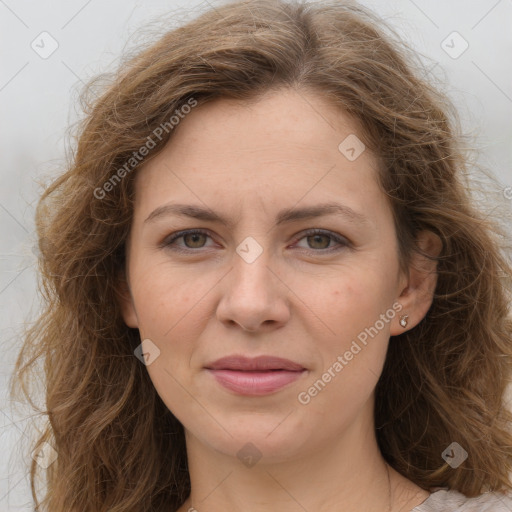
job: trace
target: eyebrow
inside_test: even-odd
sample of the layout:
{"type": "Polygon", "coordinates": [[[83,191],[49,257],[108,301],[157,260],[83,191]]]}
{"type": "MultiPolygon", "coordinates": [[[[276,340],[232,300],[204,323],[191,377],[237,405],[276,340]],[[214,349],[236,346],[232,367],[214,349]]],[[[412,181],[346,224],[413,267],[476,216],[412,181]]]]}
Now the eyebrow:
{"type": "MultiPolygon", "coordinates": [[[[337,203],[330,202],[313,206],[298,208],[287,208],[280,210],[276,216],[276,225],[305,219],[309,219],[329,215],[340,215],[345,217],[350,221],[359,224],[368,224],[368,219],[363,215],[356,212],[348,206],[337,203]]],[[[157,208],[145,219],[144,223],[149,223],[154,221],[159,218],[172,215],[192,218],[205,221],[217,222],[229,228],[232,228],[232,223],[220,215],[210,209],[195,205],[170,203],[161,206],[157,208]]]]}

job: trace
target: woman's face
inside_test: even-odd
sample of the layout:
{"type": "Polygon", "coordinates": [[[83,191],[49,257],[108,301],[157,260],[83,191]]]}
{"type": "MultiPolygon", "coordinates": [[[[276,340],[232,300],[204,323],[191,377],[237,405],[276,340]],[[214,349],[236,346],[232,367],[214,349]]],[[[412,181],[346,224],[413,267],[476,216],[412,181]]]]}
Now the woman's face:
{"type": "Polygon", "coordinates": [[[413,301],[403,292],[409,281],[399,272],[398,250],[392,212],[377,182],[377,161],[356,137],[357,129],[348,118],[316,94],[283,90],[269,94],[254,105],[223,99],[197,107],[182,119],[166,149],[137,172],[134,216],[129,242],[127,271],[130,295],[122,306],[126,324],[138,328],[148,357],[147,371],[161,399],[184,426],[189,441],[231,456],[253,450],[270,461],[290,459],[328,446],[347,431],[364,436],[372,426],[373,392],[384,364],[389,337],[405,331],[399,324],[400,313],[413,316],[413,301]],[[228,361],[215,369],[214,361],[231,356],[284,358],[298,364],[295,372],[278,363],[254,373],[228,361]],[[327,203],[340,206],[315,217],[306,213],[327,203]],[[206,210],[224,221],[187,214],[206,210]],[[188,230],[200,230],[199,234],[185,234],[172,241],[172,234],[188,230]],[[177,205],[181,205],[183,215],[176,214],[177,205]]]}

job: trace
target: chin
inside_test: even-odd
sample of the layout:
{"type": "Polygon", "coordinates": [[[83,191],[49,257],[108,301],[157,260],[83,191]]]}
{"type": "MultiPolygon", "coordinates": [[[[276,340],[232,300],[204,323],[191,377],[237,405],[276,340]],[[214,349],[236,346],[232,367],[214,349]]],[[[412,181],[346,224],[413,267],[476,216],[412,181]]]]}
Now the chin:
{"type": "Polygon", "coordinates": [[[217,451],[229,456],[234,456],[240,459],[243,464],[244,457],[252,457],[252,459],[258,459],[263,463],[274,463],[285,462],[298,456],[315,435],[314,430],[309,434],[305,431],[301,432],[299,426],[291,420],[292,413],[288,416],[282,413],[262,415],[258,413],[242,414],[238,412],[232,423],[225,418],[219,420],[225,429],[220,427],[215,430],[215,437],[211,428],[194,434],[205,444],[217,451]]]}

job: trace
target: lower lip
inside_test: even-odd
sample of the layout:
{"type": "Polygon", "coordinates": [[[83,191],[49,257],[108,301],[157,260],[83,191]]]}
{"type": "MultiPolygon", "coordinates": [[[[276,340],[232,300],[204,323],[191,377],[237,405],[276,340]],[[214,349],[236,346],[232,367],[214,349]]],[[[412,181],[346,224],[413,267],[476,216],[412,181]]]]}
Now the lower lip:
{"type": "Polygon", "coordinates": [[[283,370],[273,371],[263,371],[259,372],[253,371],[219,370],[208,370],[222,386],[241,395],[254,396],[260,396],[269,394],[277,391],[300,378],[305,371],[287,371],[283,370]]]}

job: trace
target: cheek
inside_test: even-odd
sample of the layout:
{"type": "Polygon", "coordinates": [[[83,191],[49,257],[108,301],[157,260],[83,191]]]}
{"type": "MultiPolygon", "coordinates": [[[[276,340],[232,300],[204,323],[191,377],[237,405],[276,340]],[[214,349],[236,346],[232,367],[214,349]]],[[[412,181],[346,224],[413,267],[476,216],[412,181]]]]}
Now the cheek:
{"type": "Polygon", "coordinates": [[[139,321],[139,327],[143,336],[163,341],[173,337],[173,333],[182,330],[185,326],[189,328],[195,324],[191,319],[199,313],[201,308],[201,300],[212,286],[209,282],[207,275],[200,276],[186,275],[182,272],[167,265],[152,262],[151,265],[144,266],[134,266],[133,272],[132,289],[139,321]]]}
{"type": "Polygon", "coordinates": [[[176,273],[158,271],[154,266],[153,271],[141,273],[134,290],[134,295],[139,321],[140,339],[148,338],[158,347],[159,355],[146,369],[157,393],[170,411],[182,421],[181,412],[193,409],[191,414],[200,415],[200,410],[195,411],[189,394],[186,390],[190,388],[190,375],[192,371],[190,361],[195,348],[201,326],[196,317],[202,312],[200,298],[206,293],[200,282],[196,283],[199,288],[193,286],[194,282],[186,281],[176,273]]]}
{"type": "Polygon", "coordinates": [[[189,382],[191,371],[190,362],[199,337],[200,322],[196,321],[201,311],[201,303],[199,299],[207,292],[201,290],[201,286],[198,282],[199,289],[192,293],[195,288],[177,276],[157,271],[139,274],[140,279],[135,284],[134,295],[139,323],[140,339],[149,339],[155,344],[150,346],[158,355],[151,364],[147,365],[146,369],[158,395],[173,413],[187,408],[191,396],[184,391],[191,387],[189,382]]]}
{"type": "Polygon", "coordinates": [[[393,300],[390,288],[376,281],[376,275],[352,273],[350,276],[331,284],[329,293],[325,295],[329,300],[329,307],[324,309],[321,317],[333,332],[317,339],[317,349],[320,354],[319,365],[301,389],[300,406],[312,413],[319,414],[323,411],[330,411],[330,424],[324,427],[335,429],[351,420],[370,398],[379,378],[385,361],[388,345],[390,324],[394,310],[390,313],[393,300]],[[380,319],[383,314],[386,320],[380,319]]]}
{"type": "Polygon", "coordinates": [[[366,265],[340,275],[339,279],[332,281],[324,291],[325,305],[321,317],[329,327],[331,332],[323,338],[323,344],[317,348],[322,352],[320,373],[330,371],[332,375],[326,375],[325,380],[331,379],[329,385],[332,393],[325,393],[322,400],[328,398],[343,401],[346,396],[369,396],[377,381],[385,361],[390,332],[391,322],[396,314],[392,307],[396,299],[392,271],[384,273],[381,266],[366,265]]]}
{"type": "Polygon", "coordinates": [[[392,272],[387,276],[381,271],[375,271],[367,267],[361,270],[354,269],[341,276],[336,280],[331,280],[324,296],[329,298],[323,302],[327,305],[324,310],[333,325],[337,335],[345,338],[349,335],[354,336],[362,330],[375,324],[386,311],[392,307],[395,298],[395,290],[392,284],[392,272]]]}

